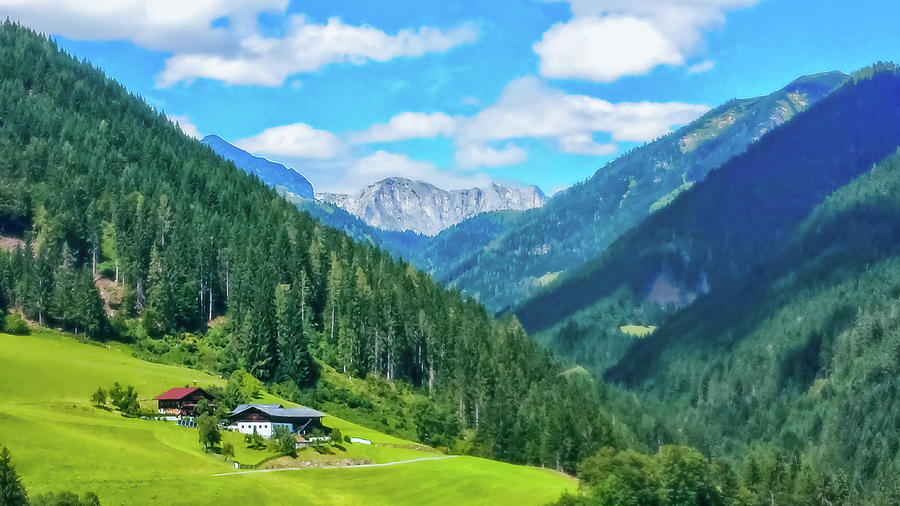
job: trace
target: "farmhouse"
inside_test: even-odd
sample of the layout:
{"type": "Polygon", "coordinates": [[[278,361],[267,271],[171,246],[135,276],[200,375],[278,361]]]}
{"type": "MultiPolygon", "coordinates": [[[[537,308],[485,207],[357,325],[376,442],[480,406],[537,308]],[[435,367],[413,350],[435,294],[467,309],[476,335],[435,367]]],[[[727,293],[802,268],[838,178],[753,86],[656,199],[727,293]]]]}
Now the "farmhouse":
{"type": "Polygon", "coordinates": [[[229,416],[230,423],[227,429],[251,435],[255,429],[257,433],[266,438],[272,437],[276,427],[286,427],[290,432],[298,434],[305,434],[312,429],[322,427],[321,420],[325,415],[320,412],[306,407],[294,408],[285,408],[280,404],[240,404],[229,416]]]}
{"type": "Polygon", "coordinates": [[[159,414],[166,415],[179,418],[184,417],[193,417],[195,414],[195,408],[200,399],[207,399],[212,407],[214,405],[213,396],[201,388],[185,386],[171,389],[154,398],[158,401],[158,410],[159,414]]]}

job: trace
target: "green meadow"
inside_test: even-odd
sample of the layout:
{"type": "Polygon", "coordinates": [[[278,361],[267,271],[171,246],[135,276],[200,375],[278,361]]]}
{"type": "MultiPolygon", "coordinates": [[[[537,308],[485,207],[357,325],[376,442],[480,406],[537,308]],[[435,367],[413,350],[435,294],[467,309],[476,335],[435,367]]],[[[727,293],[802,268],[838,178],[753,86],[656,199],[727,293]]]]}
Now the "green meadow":
{"type": "Polygon", "coordinates": [[[649,326],[629,324],[620,326],[620,330],[625,334],[633,337],[642,338],[652,334],[656,330],[656,326],[649,326]]]}
{"type": "MultiPolygon", "coordinates": [[[[53,491],[96,491],[103,504],[134,504],[155,503],[182,504],[542,504],[556,499],[564,490],[574,490],[577,485],[570,477],[551,471],[465,456],[365,468],[311,469],[219,475],[236,471],[231,465],[204,453],[197,441],[197,431],[166,422],[129,418],[92,406],[88,399],[97,386],[107,387],[116,381],[137,387],[142,402],[149,406],[154,396],[173,386],[224,384],[223,379],[186,368],[144,362],[132,357],[127,346],[86,344],[51,331],[39,331],[29,336],[0,335],[0,443],[10,448],[17,469],[31,495],[53,491]]],[[[379,464],[443,456],[431,448],[377,432],[329,415],[324,425],[340,428],[345,436],[365,438],[374,444],[346,444],[325,456],[308,449],[299,454],[297,461],[327,463],[328,459],[356,459],[379,464]]],[[[256,463],[272,454],[245,448],[239,435],[230,434],[239,462],[256,463]]],[[[260,402],[283,402],[268,395],[260,402]]]]}

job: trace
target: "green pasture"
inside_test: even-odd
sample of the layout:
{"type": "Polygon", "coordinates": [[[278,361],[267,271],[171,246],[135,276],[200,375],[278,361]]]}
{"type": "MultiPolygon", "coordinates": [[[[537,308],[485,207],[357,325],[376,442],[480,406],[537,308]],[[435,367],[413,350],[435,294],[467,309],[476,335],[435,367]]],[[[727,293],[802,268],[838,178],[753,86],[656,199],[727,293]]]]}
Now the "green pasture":
{"type": "MultiPolygon", "coordinates": [[[[137,387],[141,400],[149,406],[153,396],[173,386],[223,384],[223,379],[186,368],[149,363],[133,358],[126,346],[85,344],[52,331],[38,331],[29,336],[0,335],[0,443],[10,448],[18,471],[31,494],[65,490],[97,492],[103,504],[457,504],[543,504],[576,487],[574,480],[555,472],[464,456],[368,468],[308,469],[219,476],[213,475],[234,472],[233,466],[204,453],[197,442],[197,431],[166,422],[128,418],[90,405],[89,396],[99,386],[107,387],[116,381],[137,387]]],[[[324,425],[341,428],[343,435],[368,439],[373,445],[346,444],[322,454],[309,449],[298,454],[297,463],[364,459],[377,464],[443,456],[433,449],[381,433],[329,416],[324,425]]],[[[246,448],[240,435],[229,433],[239,460],[254,464],[272,454],[246,448]]],[[[267,394],[261,402],[283,402],[267,394]]]]}

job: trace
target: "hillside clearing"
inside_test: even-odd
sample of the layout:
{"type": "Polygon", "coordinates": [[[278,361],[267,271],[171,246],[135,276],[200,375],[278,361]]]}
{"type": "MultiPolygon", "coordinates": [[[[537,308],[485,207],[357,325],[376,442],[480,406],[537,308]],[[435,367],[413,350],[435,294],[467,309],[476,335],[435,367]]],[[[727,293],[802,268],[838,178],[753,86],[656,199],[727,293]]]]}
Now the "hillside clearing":
{"type": "MultiPolygon", "coordinates": [[[[91,406],[87,397],[100,385],[107,386],[116,381],[136,386],[145,405],[157,393],[170,387],[184,384],[225,385],[221,378],[185,368],[144,362],[130,356],[128,348],[119,344],[104,346],[83,343],[44,329],[30,336],[0,335],[0,442],[11,449],[16,466],[31,494],[63,490],[96,491],[104,505],[161,502],[172,504],[283,504],[288,497],[292,503],[321,504],[427,504],[439,503],[492,504],[500,503],[543,504],[576,487],[573,479],[555,472],[465,456],[444,458],[429,447],[373,431],[334,417],[326,417],[324,424],[340,427],[345,436],[367,438],[373,445],[346,444],[347,452],[336,457],[364,458],[376,464],[415,460],[391,467],[373,466],[344,469],[310,468],[301,473],[261,473],[225,479],[213,476],[234,471],[233,467],[204,453],[198,444],[196,431],[165,422],[128,418],[91,406]]],[[[284,402],[266,395],[264,401],[284,402]]]]}
{"type": "Polygon", "coordinates": [[[633,337],[642,338],[650,335],[656,330],[656,326],[650,326],[629,324],[620,326],[620,330],[625,334],[633,337]]]}

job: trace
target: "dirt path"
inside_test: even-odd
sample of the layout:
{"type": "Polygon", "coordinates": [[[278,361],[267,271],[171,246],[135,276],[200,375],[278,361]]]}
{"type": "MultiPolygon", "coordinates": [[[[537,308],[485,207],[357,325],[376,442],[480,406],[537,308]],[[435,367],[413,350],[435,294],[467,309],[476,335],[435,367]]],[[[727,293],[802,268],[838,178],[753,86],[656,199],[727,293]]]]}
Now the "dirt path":
{"type": "Polygon", "coordinates": [[[459,457],[456,455],[448,455],[450,456],[429,457],[409,460],[375,464],[366,464],[346,466],[310,466],[298,468],[272,469],[254,470],[215,474],[212,476],[224,476],[257,473],[261,473],[287,471],[294,471],[314,469],[351,469],[364,468],[383,467],[424,461],[449,459],[459,457]]]}

